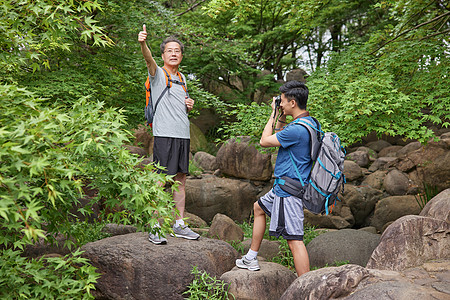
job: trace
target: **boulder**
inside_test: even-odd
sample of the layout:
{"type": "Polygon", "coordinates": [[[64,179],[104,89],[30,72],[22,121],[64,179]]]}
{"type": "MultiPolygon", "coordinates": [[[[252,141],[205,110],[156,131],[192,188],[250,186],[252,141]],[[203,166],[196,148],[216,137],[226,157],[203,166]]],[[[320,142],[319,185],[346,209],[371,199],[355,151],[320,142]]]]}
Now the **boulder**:
{"type": "Polygon", "coordinates": [[[349,228],[353,225],[351,223],[340,216],[330,214],[328,215],[318,215],[314,214],[306,209],[304,209],[304,219],[307,224],[320,228],[339,229],[349,228]]]}
{"type": "Polygon", "coordinates": [[[429,217],[446,221],[450,223],[450,187],[437,195],[428,202],[425,206],[420,213],[420,216],[429,217]]]}
{"type": "Polygon", "coordinates": [[[366,177],[361,184],[362,186],[367,185],[365,186],[369,186],[374,189],[382,190],[385,177],[386,177],[386,171],[385,171],[378,170],[373,173],[372,173],[367,176],[366,177]]]}
{"type": "Polygon", "coordinates": [[[225,215],[221,214],[216,214],[213,219],[210,228],[208,232],[208,237],[213,238],[219,239],[225,241],[243,241],[244,235],[243,231],[232,219],[225,215]]]}
{"type": "Polygon", "coordinates": [[[294,69],[286,73],[286,81],[299,81],[305,83],[306,83],[306,81],[305,77],[307,77],[307,73],[305,70],[301,69],[294,69]]]}
{"type": "Polygon", "coordinates": [[[364,231],[352,229],[344,229],[342,230],[334,231],[323,233],[316,237],[306,246],[310,261],[310,265],[313,267],[323,267],[327,265],[333,265],[337,262],[341,262],[348,261],[352,264],[356,264],[362,266],[366,265],[373,251],[377,246],[380,240],[380,235],[371,233],[364,231]]]}
{"type": "Polygon", "coordinates": [[[124,145],[124,146],[131,154],[135,154],[142,158],[145,157],[146,157],[148,152],[143,148],[135,146],[129,145],[124,145]]]}
{"type": "Polygon", "coordinates": [[[367,268],[386,270],[403,270],[407,268],[417,266],[432,259],[446,258],[450,258],[450,244],[449,240],[450,232],[450,223],[445,221],[426,217],[409,215],[400,218],[391,224],[383,233],[379,244],[372,254],[367,264],[367,268]]]}
{"type": "Polygon", "coordinates": [[[216,162],[216,157],[208,153],[201,151],[198,152],[194,154],[193,160],[196,165],[205,171],[215,171],[218,167],[217,160],[216,162]]]}
{"type": "Polygon", "coordinates": [[[423,147],[421,143],[416,141],[417,142],[412,142],[406,145],[399,150],[397,152],[397,156],[402,156],[414,151],[421,149],[423,147]]]}
{"type": "Polygon", "coordinates": [[[348,182],[350,182],[358,179],[362,177],[363,175],[362,169],[361,168],[358,164],[353,161],[347,160],[345,160],[344,163],[344,174],[347,181],[348,182]]]}
{"type": "Polygon", "coordinates": [[[112,223],[107,223],[101,231],[107,233],[112,235],[110,236],[122,235],[136,232],[137,231],[136,227],[135,227],[131,225],[116,224],[112,223]]]}
{"type": "Polygon", "coordinates": [[[367,147],[368,147],[373,150],[377,152],[379,152],[383,149],[387,147],[392,146],[390,143],[384,140],[378,140],[376,141],[367,143],[367,147]]]}
{"type": "Polygon", "coordinates": [[[134,146],[142,147],[145,151],[147,155],[151,155],[153,152],[153,137],[151,133],[150,132],[149,127],[143,125],[139,125],[138,128],[133,131],[133,134],[135,138],[134,142],[134,146]]]}
{"type": "Polygon", "coordinates": [[[449,299],[450,291],[448,287],[450,283],[449,268],[450,264],[448,260],[426,263],[420,267],[408,269],[401,272],[384,270],[368,269],[355,265],[347,265],[339,267],[325,268],[309,272],[296,279],[280,299],[288,300],[293,299],[309,299],[313,300],[318,299],[363,300],[409,300],[413,299],[430,300],[434,300],[438,299],[443,300],[449,299]]]}
{"type": "Polygon", "coordinates": [[[396,158],[394,157],[379,157],[381,158],[377,158],[371,165],[368,170],[371,172],[373,172],[379,170],[383,170],[385,165],[391,162],[396,161],[396,158]]]}
{"type": "Polygon", "coordinates": [[[260,262],[261,270],[256,272],[244,269],[234,268],[230,271],[223,274],[220,279],[230,284],[229,292],[233,294],[236,300],[268,300],[279,299],[280,297],[296,278],[296,275],[289,269],[279,264],[270,262],[260,262]]]}
{"type": "Polygon", "coordinates": [[[193,214],[188,212],[185,209],[184,214],[185,221],[192,229],[192,227],[196,228],[207,227],[207,223],[204,220],[197,216],[193,214]]]}
{"type": "Polygon", "coordinates": [[[397,220],[403,216],[410,215],[418,215],[421,210],[414,196],[410,195],[404,196],[393,196],[382,199],[376,203],[374,214],[371,220],[371,224],[369,225],[376,227],[378,231],[381,231],[384,225],[389,222],[397,220]]]}
{"type": "Polygon", "coordinates": [[[431,142],[426,146],[411,152],[387,164],[386,167],[393,167],[405,173],[416,172],[417,176],[418,176],[416,184],[423,183],[429,186],[436,186],[439,192],[450,187],[450,139],[444,139],[438,142],[431,142]]]}
{"type": "Polygon", "coordinates": [[[369,276],[368,270],[363,267],[356,265],[350,264],[338,267],[324,268],[306,273],[296,279],[289,287],[281,297],[280,300],[305,299],[334,299],[347,296],[353,292],[361,281],[369,276]]]}
{"type": "Polygon", "coordinates": [[[149,242],[147,233],[133,233],[124,235],[112,237],[86,244],[82,248],[84,257],[89,259],[102,275],[96,284],[95,297],[99,299],[184,299],[182,294],[194,278],[191,272],[193,265],[213,276],[219,277],[224,273],[232,269],[238,256],[237,251],[225,242],[202,237],[198,240],[193,241],[180,238],[173,238],[169,236],[167,245],[155,245],[149,242]]]}
{"type": "Polygon", "coordinates": [[[190,212],[200,217],[207,222],[211,222],[214,216],[218,213],[225,214],[235,221],[241,222],[248,219],[253,208],[253,203],[257,200],[257,196],[260,192],[260,188],[256,187],[249,182],[235,179],[222,178],[211,175],[203,175],[201,179],[188,178],[186,182],[186,209],[190,212]]]}
{"type": "MultiPolygon", "coordinates": [[[[269,240],[263,239],[258,252],[258,256],[262,257],[267,261],[271,261],[272,259],[280,254],[280,248],[281,242],[278,240],[269,240]]],[[[246,239],[242,242],[243,250],[243,254],[247,253],[250,248],[252,239],[246,239]]]]}
{"type": "Polygon", "coordinates": [[[385,191],[391,195],[405,195],[409,188],[410,184],[410,182],[408,176],[404,173],[396,169],[393,169],[385,176],[383,184],[385,191]]]}
{"type": "Polygon", "coordinates": [[[372,215],[375,208],[376,203],[383,197],[383,193],[379,190],[370,187],[360,186],[354,186],[345,184],[345,193],[341,197],[345,203],[345,204],[349,206],[353,215],[355,222],[355,226],[360,227],[369,224],[367,218],[372,215]]]}
{"type": "Polygon", "coordinates": [[[377,152],[372,149],[369,148],[364,146],[361,146],[357,148],[356,151],[362,151],[367,152],[370,161],[375,161],[378,157],[378,156],[377,152]]]}
{"type": "Polygon", "coordinates": [[[368,152],[364,151],[354,151],[356,152],[349,153],[346,157],[346,159],[356,162],[360,167],[366,167],[368,166],[370,161],[369,158],[368,152]]]}
{"type": "Polygon", "coordinates": [[[207,149],[208,148],[208,144],[205,136],[201,130],[198,126],[191,122],[190,123],[190,151],[193,153],[203,150],[207,149]]]}
{"type": "Polygon", "coordinates": [[[225,174],[233,177],[254,180],[267,181],[271,179],[273,170],[271,160],[271,154],[263,154],[259,152],[251,142],[249,137],[240,137],[240,138],[228,140],[219,150],[216,157],[217,163],[223,174],[225,174]]]}
{"type": "Polygon", "coordinates": [[[397,152],[401,150],[404,147],[395,145],[393,146],[391,146],[383,148],[378,154],[379,157],[398,157],[397,152]]]}

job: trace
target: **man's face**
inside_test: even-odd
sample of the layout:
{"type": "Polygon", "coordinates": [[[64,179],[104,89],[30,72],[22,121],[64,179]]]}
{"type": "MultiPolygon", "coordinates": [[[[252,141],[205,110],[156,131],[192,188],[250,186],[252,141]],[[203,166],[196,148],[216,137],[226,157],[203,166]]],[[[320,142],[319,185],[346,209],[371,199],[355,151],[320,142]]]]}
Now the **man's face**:
{"type": "Polygon", "coordinates": [[[291,100],[287,99],[285,95],[284,96],[284,92],[282,95],[281,93],[281,99],[280,106],[283,111],[285,115],[291,115],[291,111],[292,111],[294,105],[293,105],[292,101],[296,102],[294,101],[296,100],[291,100]]]}
{"type": "Polygon", "coordinates": [[[170,42],[165,45],[165,50],[163,54],[162,53],[162,58],[163,60],[165,65],[172,66],[178,66],[181,62],[183,56],[182,54],[180,45],[176,42],[170,42]]]}

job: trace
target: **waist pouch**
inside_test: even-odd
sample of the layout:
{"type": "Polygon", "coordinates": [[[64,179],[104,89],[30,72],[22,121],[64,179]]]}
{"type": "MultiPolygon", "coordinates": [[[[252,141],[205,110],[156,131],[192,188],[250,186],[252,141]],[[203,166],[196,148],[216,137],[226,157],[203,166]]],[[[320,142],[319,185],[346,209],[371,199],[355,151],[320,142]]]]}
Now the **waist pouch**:
{"type": "Polygon", "coordinates": [[[302,198],[305,191],[305,190],[300,181],[284,176],[280,178],[282,179],[277,181],[281,189],[289,194],[298,198],[302,198]]]}

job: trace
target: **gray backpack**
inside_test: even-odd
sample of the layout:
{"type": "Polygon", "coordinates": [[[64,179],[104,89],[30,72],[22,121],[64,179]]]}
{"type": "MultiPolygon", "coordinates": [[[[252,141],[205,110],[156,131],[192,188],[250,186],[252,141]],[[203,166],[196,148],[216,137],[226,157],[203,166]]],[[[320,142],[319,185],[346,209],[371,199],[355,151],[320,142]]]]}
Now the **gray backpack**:
{"type": "Polygon", "coordinates": [[[317,120],[313,118],[316,124],[312,124],[309,120],[301,118],[295,124],[301,125],[308,129],[310,135],[311,157],[313,161],[313,165],[308,183],[304,184],[297,167],[293,159],[290,149],[289,154],[300,182],[301,186],[297,184],[298,180],[282,177],[279,183],[281,188],[293,195],[302,198],[304,206],[310,211],[316,214],[329,214],[329,206],[334,205],[338,199],[338,193],[344,190],[345,177],[343,173],[345,156],[345,150],[341,145],[339,137],[334,132],[325,132],[321,131],[320,124],[317,120]]]}

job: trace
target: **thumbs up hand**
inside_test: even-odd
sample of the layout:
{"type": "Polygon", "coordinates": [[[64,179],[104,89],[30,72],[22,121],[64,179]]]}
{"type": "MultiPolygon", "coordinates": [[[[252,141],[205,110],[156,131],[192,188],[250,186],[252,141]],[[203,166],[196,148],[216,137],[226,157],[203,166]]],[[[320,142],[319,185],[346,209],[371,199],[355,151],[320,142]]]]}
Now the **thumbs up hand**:
{"type": "Polygon", "coordinates": [[[144,23],[143,28],[143,30],[139,32],[138,37],[138,41],[141,43],[145,43],[147,36],[146,26],[144,23]]]}

